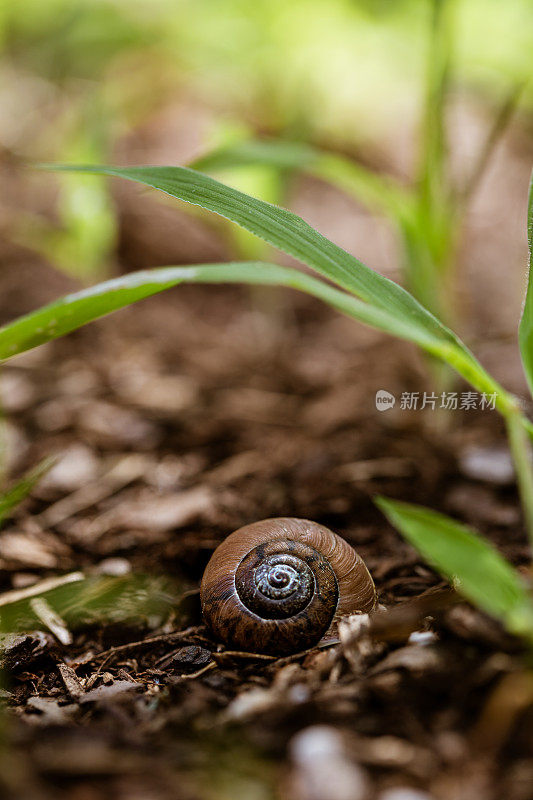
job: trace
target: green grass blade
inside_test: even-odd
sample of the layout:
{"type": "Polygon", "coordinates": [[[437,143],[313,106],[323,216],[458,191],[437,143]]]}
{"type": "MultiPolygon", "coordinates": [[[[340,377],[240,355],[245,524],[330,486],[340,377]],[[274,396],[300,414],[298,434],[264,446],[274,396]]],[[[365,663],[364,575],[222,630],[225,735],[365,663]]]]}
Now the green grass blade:
{"type": "Polygon", "coordinates": [[[29,495],[33,488],[49,470],[55,462],[55,458],[47,458],[42,461],[25,475],[6,492],[0,496],[0,526],[12,510],[17,506],[29,495]]]}
{"type": "MultiPolygon", "coordinates": [[[[130,274],[63,297],[0,328],[0,360],[6,360],[13,356],[66,334],[103,316],[143,299],[182,283],[241,283],[284,286],[300,290],[317,297],[340,311],[365,324],[412,341],[412,332],[408,324],[403,326],[384,312],[326,283],[295,269],[259,262],[230,262],[232,263],[159,268],[130,274]]],[[[420,341],[421,346],[432,342],[430,338],[426,341],[422,335],[420,341]]]]}
{"type": "Polygon", "coordinates": [[[390,316],[420,332],[424,331],[437,341],[457,344],[457,338],[406,291],[392,281],[377,273],[320,234],[295,214],[237,191],[203,174],[184,167],[135,167],[127,168],[96,166],[63,166],[55,169],[88,172],[126,178],[160,190],[176,198],[201,206],[233,221],[278,248],[307,264],[326,277],[365,301],[388,312],[390,316]]]}
{"type": "Polygon", "coordinates": [[[530,181],[528,204],[527,231],[528,235],[528,247],[529,251],[528,262],[528,281],[525,301],[519,329],[519,341],[523,366],[530,390],[533,396],[533,172],[530,181]]]}
{"type": "Polygon", "coordinates": [[[405,216],[410,209],[412,200],[409,192],[393,180],[368,169],[349,158],[302,143],[270,139],[252,139],[216,149],[191,163],[190,167],[201,172],[212,172],[252,165],[261,165],[273,167],[282,170],[294,170],[303,171],[330,183],[353,197],[372,211],[385,214],[395,219],[405,216]]]}
{"type": "Polygon", "coordinates": [[[448,92],[451,55],[452,32],[454,11],[452,0],[433,0],[431,7],[432,16],[426,67],[424,113],[422,128],[421,160],[419,171],[420,198],[423,206],[431,213],[441,206],[447,194],[446,178],[447,150],[445,123],[446,101],[448,92]]]}
{"type": "Polygon", "coordinates": [[[466,526],[446,516],[423,507],[379,497],[375,502],[388,519],[434,568],[453,584],[458,591],[479,608],[498,619],[511,631],[525,636],[533,641],[533,602],[518,572],[488,543],[466,526]]]}
{"type": "Polygon", "coordinates": [[[172,196],[212,211],[235,222],[276,247],[301,260],[321,274],[354,294],[388,319],[388,332],[413,341],[432,355],[447,362],[479,391],[497,394],[497,406],[503,414],[516,409],[516,401],[486,373],[472,354],[458,338],[403,288],[371,269],[317,232],[303,220],[291,212],[256,199],[223,184],[203,174],[184,167],[136,167],[126,168],[99,166],[48,166],[48,168],[64,171],[78,171],[126,178],[160,190],[172,196]]]}
{"type": "Polygon", "coordinates": [[[514,402],[482,369],[472,357],[453,346],[445,346],[435,340],[422,329],[413,328],[408,321],[399,321],[382,309],[378,308],[298,270],[260,262],[231,262],[224,264],[215,264],[160,268],[130,274],[63,297],[0,328],[0,361],[4,361],[20,353],[67,334],[97,319],[145,298],[185,282],[192,283],[243,283],[260,285],[283,286],[305,292],[320,299],[342,313],[362,323],[417,344],[429,352],[440,357],[453,366],[481,391],[497,394],[496,406],[503,411],[514,402]]]}

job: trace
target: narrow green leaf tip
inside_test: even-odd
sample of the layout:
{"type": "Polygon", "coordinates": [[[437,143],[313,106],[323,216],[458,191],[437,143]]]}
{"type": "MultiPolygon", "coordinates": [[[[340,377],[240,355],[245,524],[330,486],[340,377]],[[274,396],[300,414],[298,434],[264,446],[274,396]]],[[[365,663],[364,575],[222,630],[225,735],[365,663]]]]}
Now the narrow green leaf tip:
{"type": "Polygon", "coordinates": [[[382,497],[376,497],[374,501],[390,522],[423,557],[426,561],[455,586],[458,592],[478,607],[501,621],[510,631],[524,636],[533,642],[533,601],[520,575],[506,559],[502,557],[492,545],[466,526],[442,514],[423,507],[382,497]]]}

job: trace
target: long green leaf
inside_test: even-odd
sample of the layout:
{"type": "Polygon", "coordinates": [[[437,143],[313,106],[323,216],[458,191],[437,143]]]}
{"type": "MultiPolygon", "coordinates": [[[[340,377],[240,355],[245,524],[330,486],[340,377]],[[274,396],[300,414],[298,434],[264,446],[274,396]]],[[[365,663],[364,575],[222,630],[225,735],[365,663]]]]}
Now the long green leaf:
{"type": "Polygon", "coordinates": [[[303,171],[330,183],[353,197],[371,210],[380,213],[384,213],[396,220],[404,217],[411,210],[412,193],[390,178],[383,176],[344,156],[302,143],[271,139],[251,139],[216,149],[195,160],[188,166],[202,172],[214,172],[246,166],[257,165],[271,166],[283,170],[294,170],[303,171]]]}
{"type": "Polygon", "coordinates": [[[233,221],[278,248],[309,265],[323,275],[367,302],[374,304],[402,322],[408,322],[415,329],[431,336],[437,341],[456,344],[456,337],[399,285],[377,273],[320,234],[295,214],[240,192],[194,170],[182,167],[136,167],[126,168],[99,166],[65,166],[56,168],[65,171],[80,171],[126,178],[160,190],[172,196],[212,211],[233,221]]]}
{"type": "Polygon", "coordinates": [[[455,588],[469,600],[483,610],[502,621],[510,631],[524,635],[533,641],[533,601],[518,573],[495,549],[472,530],[449,517],[423,507],[379,497],[374,501],[388,519],[437,571],[454,584],[455,588]]]}
{"type": "Polygon", "coordinates": [[[296,269],[258,262],[230,262],[232,263],[159,268],[130,274],[63,297],[0,328],[0,360],[4,360],[66,334],[94,320],[138,301],[182,283],[241,283],[284,286],[300,290],[319,298],[343,313],[363,323],[387,332],[410,339],[410,329],[390,319],[385,312],[296,269]]]}
{"type": "Polygon", "coordinates": [[[145,167],[65,166],[49,167],[66,171],[80,171],[126,178],[160,190],[172,196],[210,210],[235,222],[266,241],[307,264],[326,277],[354,294],[389,320],[387,330],[403,338],[411,340],[433,355],[447,362],[480,391],[497,394],[497,407],[504,413],[516,408],[516,401],[486,373],[466,346],[415,299],[397,284],[374,271],[320,234],[300,218],[289,211],[264,202],[238,191],[194,170],[182,167],[145,167]]]}
{"type": "Polygon", "coordinates": [[[528,234],[528,247],[529,251],[528,264],[528,282],[525,301],[519,331],[519,340],[522,360],[525,373],[532,396],[533,394],[533,172],[530,181],[528,205],[527,230],[528,234]]]}

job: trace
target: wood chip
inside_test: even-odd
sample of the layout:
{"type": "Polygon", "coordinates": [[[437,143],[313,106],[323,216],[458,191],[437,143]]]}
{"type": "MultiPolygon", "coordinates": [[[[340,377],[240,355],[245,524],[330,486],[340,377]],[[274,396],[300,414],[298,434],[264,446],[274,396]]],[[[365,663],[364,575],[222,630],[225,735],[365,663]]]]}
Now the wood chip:
{"type": "Polygon", "coordinates": [[[63,662],[58,664],[58,670],[69,695],[75,700],[78,700],[84,693],[84,689],[73,669],[63,662]]]}
{"type": "Polygon", "coordinates": [[[64,646],[72,643],[72,636],[64,620],[54,610],[44,598],[40,597],[34,597],[30,602],[30,607],[39,619],[56,637],[64,646]]]}
{"type": "Polygon", "coordinates": [[[42,541],[35,535],[19,532],[7,532],[2,534],[0,541],[0,558],[8,564],[13,562],[28,567],[53,568],[58,566],[58,559],[57,555],[49,545],[50,541],[42,541]]]}
{"type": "Polygon", "coordinates": [[[131,502],[119,504],[105,513],[100,515],[88,525],[85,535],[93,540],[113,529],[140,530],[148,530],[152,532],[163,532],[184,526],[212,509],[214,504],[214,498],[212,493],[207,487],[202,486],[170,495],[159,496],[149,491],[142,492],[137,499],[131,502]]]}
{"type": "Polygon", "coordinates": [[[50,506],[39,517],[45,526],[53,526],[94,505],[112,495],[130,483],[143,477],[148,467],[147,458],[139,453],[121,457],[118,462],[98,480],[84,486],[67,497],[50,506]]]}

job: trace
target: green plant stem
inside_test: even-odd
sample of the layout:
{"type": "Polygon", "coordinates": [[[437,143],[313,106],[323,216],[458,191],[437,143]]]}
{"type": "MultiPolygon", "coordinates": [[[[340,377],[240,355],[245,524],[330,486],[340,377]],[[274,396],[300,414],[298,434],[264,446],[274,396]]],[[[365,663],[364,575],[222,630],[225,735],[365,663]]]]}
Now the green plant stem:
{"type": "Polygon", "coordinates": [[[533,462],[531,458],[531,443],[523,425],[520,412],[505,414],[508,437],[524,514],[525,521],[532,549],[533,549],[533,462]]]}
{"type": "Polygon", "coordinates": [[[421,203],[428,210],[433,211],[441,207],[445,193],[445,178],[447,162],[447,147],[445,131],[445,109],[449,78],[451,45],[452,15],[452,0],[432,0],[432,16],[426,68],[426,78],[421,156],[419,175],[419,187],[421,203]]]}
{"type": "Polygon", "coordinates": [[[512,414],[517,415],[523,426],[532,432],[533,424],[522,414],[519,402],[515,396],[505,390],[483,367],[471,352],[466,349],[448,345],[440,348],[424,348],[430,353],[441,360],[453,369],[460,375],[475,389],[482,394],[495,397],[495,408],[505,419],[512,414]]]}

